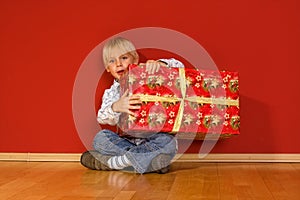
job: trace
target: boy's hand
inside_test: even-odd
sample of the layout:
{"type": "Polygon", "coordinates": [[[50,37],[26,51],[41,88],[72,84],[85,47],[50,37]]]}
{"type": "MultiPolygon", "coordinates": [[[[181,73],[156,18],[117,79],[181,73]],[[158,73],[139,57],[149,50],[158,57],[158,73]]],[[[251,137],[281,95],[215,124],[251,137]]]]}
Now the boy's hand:
{"type": "Polygon", "coordinates": [[[165,63],[158,61],[153,60],[149,60],[145,63],[147,64],[143,63],[139,65],[145,65],[146,67],[146,72],[148,72],[148,74],[154,74],[154,73],[159,71],[161,65],[166,65],[165,63]]]}
{"type": "Polygon", "coordinates": [[[139,96],[135,95],[128,96],[129,92],[127,89],[124,94],[123,94],[119,100],[114,103],[113,102],[112,109],[114,112],[118,112],[127,113],[133,116],[134,116],[134,112],[130,111],[133,110],[137,110],[141,108],[140,104],[142,103],[139,96]]]}

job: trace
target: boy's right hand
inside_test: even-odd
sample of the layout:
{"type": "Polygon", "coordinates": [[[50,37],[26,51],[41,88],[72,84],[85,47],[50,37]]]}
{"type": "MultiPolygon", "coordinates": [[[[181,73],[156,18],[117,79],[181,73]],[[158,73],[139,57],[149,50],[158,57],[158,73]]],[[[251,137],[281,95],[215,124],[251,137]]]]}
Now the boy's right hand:
{"type": "Polygon", "coordinates": [[[119,100],[112,104],[112,109],[114,112],[118,112],[127,113],[133,116],[136,114],[130,110],[137,110],[141,108],[140,104],[142,103],[139,96],[137,95],[132,95],[128,96],[129,93],[128,88],[119,100]]]}

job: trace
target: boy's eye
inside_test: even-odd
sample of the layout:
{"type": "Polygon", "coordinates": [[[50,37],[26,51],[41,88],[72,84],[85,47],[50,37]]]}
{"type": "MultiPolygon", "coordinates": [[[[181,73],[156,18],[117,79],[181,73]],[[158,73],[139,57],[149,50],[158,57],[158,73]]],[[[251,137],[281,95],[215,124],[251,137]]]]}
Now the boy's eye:
{"type": "Polygon", "coordinates": [[[109,63],[114,63],[115,61],[116,60],[113,59],[109,60],[109,63]]]}
{"type": "Polygon", "coordinates": [[[125,60],[129,57],[126,56],[122,56],[122,59],[125,60]]]}

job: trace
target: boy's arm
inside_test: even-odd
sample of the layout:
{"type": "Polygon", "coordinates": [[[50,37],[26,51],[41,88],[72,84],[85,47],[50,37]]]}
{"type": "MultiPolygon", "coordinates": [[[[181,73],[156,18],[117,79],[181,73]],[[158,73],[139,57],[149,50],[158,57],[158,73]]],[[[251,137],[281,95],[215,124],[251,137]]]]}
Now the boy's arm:
{"type": "Polygon", "coordinates": [[[158,61],[162,62],[168,66],[169,67],[180,68],[184,68],[184,67],[183,63],[173,58],[169,59],[159,59],[158,61]]]}
{"type": "Polygon", "coordinates": [[[140,65],[142,65],[146,66],[146,72],[148,72],[148,74],[152,74],[159,71],[161,65],[163,66],[177,68],[184,68],[184,67],[183,63],[173,58],[169,59],[165,59],[153,60],[149,60],[145,63],[140,63],[140,65]]]}
{"type": "Polygon", "coordinates": [[[120,95],[117,88],[113,86],[109,89],[105,90],[104,94],[102,98],[102,103],[101,107],[98,111],[97,120],[100,124],[104,124],[115,125],[118,123],[121,113],[115,112],[112,109],[112,104],[118,100],[120,95]]]}

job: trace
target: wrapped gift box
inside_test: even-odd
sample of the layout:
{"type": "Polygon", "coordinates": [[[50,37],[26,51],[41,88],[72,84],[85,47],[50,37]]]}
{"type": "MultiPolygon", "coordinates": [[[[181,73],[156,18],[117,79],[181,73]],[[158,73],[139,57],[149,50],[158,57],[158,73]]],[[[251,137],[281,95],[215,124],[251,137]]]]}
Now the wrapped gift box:
{"type": "Polygon", "coordinates": [[[140,110],[133,110],[135,116],[124,114],[121,115],[119,125],[123,133],[137,137],[159,132],[167,132],[171,134],[179,134],[180,137],[202,139],[209,134],[210,135],[224,138],[239,134],[240,117],[239,116],[239,97],[238,76],[237,72],[206,70],[186,68],[170,68],[161,66],[158,72],[154,74],[147,74],[145,66],[130,65],[127,73],[120,81],[122,95],[128,88],[130,95],[135,94],[140,96],[142,103],[140,110]]]}

